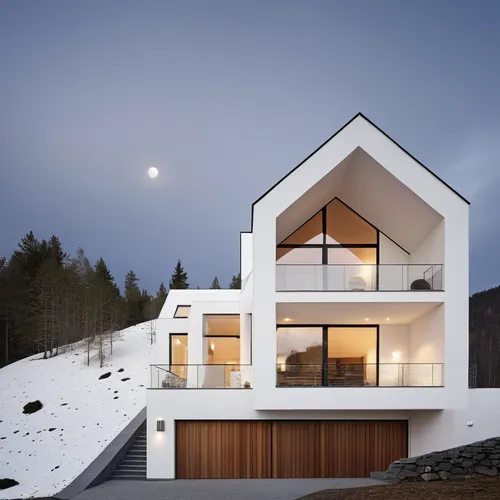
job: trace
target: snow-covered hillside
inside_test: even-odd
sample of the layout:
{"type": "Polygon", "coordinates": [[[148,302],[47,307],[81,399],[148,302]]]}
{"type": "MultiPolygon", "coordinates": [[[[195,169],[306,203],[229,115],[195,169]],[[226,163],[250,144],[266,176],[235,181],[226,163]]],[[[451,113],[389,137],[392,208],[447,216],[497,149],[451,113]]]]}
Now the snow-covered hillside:
{"type": "Polygon", "coordinates": [[[87,367],[85,349],[80,347],[44,361],[38,354],[0,369],[0,478],[11,478],[18,481],[19,485],[0,491],[0,498],[20,498],[50,496],[60,491],[83,471],[145,405],[146,388],[149,374],[149,357],[154,347],[150,343],[148,322],[123,330],[121,338],[113,344],[113,354],[105,358],[105,366],[100,368],[98,359],[91,360],[91,365],[87,367]],[[39,399],[43,405],[42,409],[32,414],[23,414],[24,404],[39,399]],[[111,371],[110,377],[100,380],[100,376],[111,371]]]}

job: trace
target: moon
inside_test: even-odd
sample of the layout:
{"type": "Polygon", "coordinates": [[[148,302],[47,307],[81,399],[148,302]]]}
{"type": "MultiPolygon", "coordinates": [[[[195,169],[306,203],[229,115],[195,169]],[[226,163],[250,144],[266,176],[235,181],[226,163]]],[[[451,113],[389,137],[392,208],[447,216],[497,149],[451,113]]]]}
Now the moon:
{"type": "Polygon", "coordinates": [[[159,174],[159,170],[155,167],[150,167],[148,170],[148,176],[152,179],[153,179],[157,178],[159,174]]]}

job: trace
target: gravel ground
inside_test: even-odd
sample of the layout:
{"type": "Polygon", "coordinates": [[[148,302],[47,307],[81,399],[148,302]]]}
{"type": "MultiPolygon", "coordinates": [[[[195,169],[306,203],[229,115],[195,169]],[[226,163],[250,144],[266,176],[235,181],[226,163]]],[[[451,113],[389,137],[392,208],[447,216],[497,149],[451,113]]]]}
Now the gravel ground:
{"type": "Polygon", "coordinates": [[[500,478],[472,478],[463,480],[426,482],[404,482],[392,485],[336,490],[323,490],[300,498],[299,500],[500,500],[500,478]]]}

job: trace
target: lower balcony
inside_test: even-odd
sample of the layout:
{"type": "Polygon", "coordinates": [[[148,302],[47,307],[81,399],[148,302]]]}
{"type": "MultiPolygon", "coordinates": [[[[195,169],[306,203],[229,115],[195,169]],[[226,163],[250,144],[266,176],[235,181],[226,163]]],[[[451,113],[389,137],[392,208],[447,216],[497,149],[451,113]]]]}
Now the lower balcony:
{"type": "Polygon", "coordinates": [[[252,388],[252,365],[248,364],[155,364],[150,366],[150,389],[248,389],[252,388]]]}
{"type": "Polygon", "coordinates": [[[345,363],[303,364],[285,364],[277,364],[276,387],[283,387],[425,387],[444,387],[444,365],[440,363],[345,363]]]}

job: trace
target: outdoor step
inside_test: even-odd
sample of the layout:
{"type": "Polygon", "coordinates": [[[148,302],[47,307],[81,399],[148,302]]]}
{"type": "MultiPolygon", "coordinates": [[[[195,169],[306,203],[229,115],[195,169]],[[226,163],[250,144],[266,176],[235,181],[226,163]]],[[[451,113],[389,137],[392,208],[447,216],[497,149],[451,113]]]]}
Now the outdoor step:
{"type": "Polygon", "coordinates": [[[133,452],[127,454],[126,457],[127,458],[143,459],[145,460],[147,456],[146,452],[133,452]]]}
{"type": "Polygon", "coordinates": [[[146,457],[132,457],[126,456],[121,463],[123,464],[127,463],[134,464],[146,464],[146,457]]]}
{"type": "Polygon", "coordinates": [[[128,469],[145,469],[146,467],[146,463],[122,463],[118,465],[117,470],[128,469]]]}
{"type": "Polygon", "coordinates": [[[141,471],[131,470],[133,471],[127,470],[118,470],[113,473],[113,476],[121,476],[142,477],[146,477],[146,472],[145,470],[141,471]]]}

